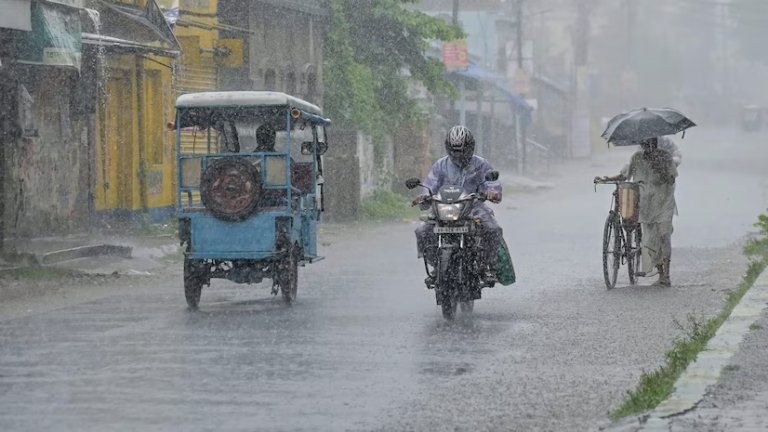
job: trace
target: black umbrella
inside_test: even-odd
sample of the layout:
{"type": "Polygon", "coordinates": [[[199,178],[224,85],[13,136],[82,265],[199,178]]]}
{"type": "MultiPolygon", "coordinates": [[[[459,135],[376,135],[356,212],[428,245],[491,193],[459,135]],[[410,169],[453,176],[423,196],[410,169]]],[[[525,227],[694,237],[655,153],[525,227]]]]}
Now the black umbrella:
{"type": "Polygon", "coordinates": [[[675,134],[697,125],[679,111],[669,108],[642,108],[619,114],[611,119],[602,135],[608,142],[617,145],[626,145],[637,144],[637,141],[660,136],[675,134]]]}

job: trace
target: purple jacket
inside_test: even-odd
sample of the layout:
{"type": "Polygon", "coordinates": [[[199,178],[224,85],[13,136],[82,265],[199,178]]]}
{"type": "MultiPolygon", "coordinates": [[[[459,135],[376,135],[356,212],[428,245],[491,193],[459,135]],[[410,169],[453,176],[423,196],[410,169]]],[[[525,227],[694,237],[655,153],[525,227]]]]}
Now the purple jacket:
{"type": "MultiPolygon", "coordinates": [[[[501,184],[497,181],[489,181],[478,187],[484,180],[486,173],[492,170],[491,165],[482,157],[474,155],[467,166],[463,169],[451,162],[448,156],[444,156],[435,162],[423,183],[435,193],[444,185],[451,185],[462,186],[466,192],[470,193],[476,191],[483,192],[492,191],[497,192],[501,197],[502,189],[501,184]]],[[[472,212],[474,216],[484,217],[493,215],[493,211],[483,202],[476,201],[472,212]]]]}

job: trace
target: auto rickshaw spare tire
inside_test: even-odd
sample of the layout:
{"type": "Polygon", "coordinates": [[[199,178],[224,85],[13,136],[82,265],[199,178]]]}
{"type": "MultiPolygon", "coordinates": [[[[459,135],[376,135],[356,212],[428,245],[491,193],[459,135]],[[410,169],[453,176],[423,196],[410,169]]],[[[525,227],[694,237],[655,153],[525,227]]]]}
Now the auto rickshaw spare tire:
{"type": "Polygon", "coordinates": [[[217,218],[228,221],[240,221],[246,218],[255,211],[262,192],[259,173],[255,166],[243,159],[229,157],[212,160],[202,174],[200,186],[201,199],[204,206],[217,218]]]}

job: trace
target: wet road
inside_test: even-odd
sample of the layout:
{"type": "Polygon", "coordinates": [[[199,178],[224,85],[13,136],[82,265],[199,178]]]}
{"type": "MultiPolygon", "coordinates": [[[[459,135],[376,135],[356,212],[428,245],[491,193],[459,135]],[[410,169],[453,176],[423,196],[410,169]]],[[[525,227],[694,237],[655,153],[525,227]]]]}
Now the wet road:
{"type": "Polygon", "coordinates": [[[302,270],[298,304],[287,308],[264,287],[254,289],[218,280],[204,290],[200,312],[188,312],[184,306],[179,265],[153,276],[111,279],[99,290],[61,289],[55,300],[23,303],[6,316],[0,315],[0,430],[229,430],[258,431],[381,430],[585,430],[605,421],[605,414],[620,403],[622,395],[636,384],[642,370],[656,368],[679,331],[675,323],[690,313],[707,315],[716,312],[726,291],[735,287],[746,266],[739,244],[758,214],[768,206],[765,135],[745,138],[704,130],[690,132],[681,145],[684,156],[677,192],[680,214],[676,219],[672,271],[674,288],[626,287],[626,276],[621,274],[618,288],[609,292],[604,289],[599,258],[602,227],[610,199],[610,187],[592,188],[591,177],[615,173],[630,155],[624,150],[567,167],[554,180],[556,189],[538,195],[508,196],[496,211],[514,256],[519,283],[485,291],[472,316],[445,323],[423,283],[423,267],[415,258],[411,223],[328,228],[323,236],[325,261],[302,270]]]}

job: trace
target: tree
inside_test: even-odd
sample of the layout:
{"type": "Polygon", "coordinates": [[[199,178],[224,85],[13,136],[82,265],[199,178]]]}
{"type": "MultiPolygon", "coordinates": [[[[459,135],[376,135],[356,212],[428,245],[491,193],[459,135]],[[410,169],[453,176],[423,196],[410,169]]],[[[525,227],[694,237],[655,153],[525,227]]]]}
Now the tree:
{"type": "Polygon", "coordinates": [[[406,9],[404,5],[418,0],[330,0],[332,14],[330,31],[326,37],[324,73],[325,95],[325,110],[339,127],[360,129],[378,138],[389,134],[388,128],[397,127],[413,118],[415,104],[408,94],[408,80],[402,72],[408,70],[412,79],[422,84],[433,94],[454,95],[455,89],[444,77],[444,66],[440,60],[427,57],[426,52],[432,40],[453,40],[464,36],[459,28],[417,11],[406,9]]]}

